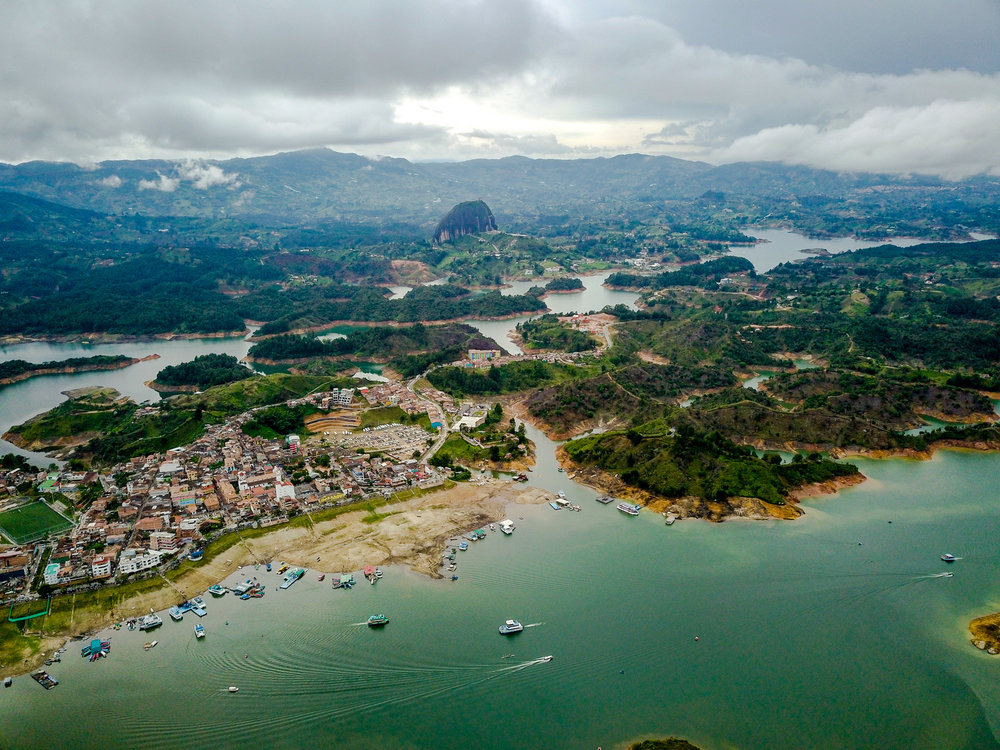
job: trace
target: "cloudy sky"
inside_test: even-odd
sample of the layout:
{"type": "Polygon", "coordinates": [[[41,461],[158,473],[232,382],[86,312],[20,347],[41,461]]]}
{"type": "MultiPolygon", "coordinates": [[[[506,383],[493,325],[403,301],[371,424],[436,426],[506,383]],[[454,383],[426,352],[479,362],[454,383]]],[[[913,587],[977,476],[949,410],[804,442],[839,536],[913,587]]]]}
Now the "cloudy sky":
{"type": "Polygon", "coordinates": [[[1000,0],[650,0],[268,0],[30,0],[0,0],[0,161],[12,164],[35,159],[83,162],[138,158],[217,159],[323,146],[373,156],[400,156],[415,160],[451,160],[512,155],[567,158],[643,152],[710,161],[772,160],[842,170],[937,174],[953,178],[1000,171],[1000,0]]]}

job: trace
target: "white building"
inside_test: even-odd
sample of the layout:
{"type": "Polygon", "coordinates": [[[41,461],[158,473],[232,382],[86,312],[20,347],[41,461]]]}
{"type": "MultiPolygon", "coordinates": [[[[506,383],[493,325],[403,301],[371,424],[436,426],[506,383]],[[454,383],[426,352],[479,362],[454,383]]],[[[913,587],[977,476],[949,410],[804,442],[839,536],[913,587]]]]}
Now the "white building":
{"type": "Polygon", "coordinates": [[[161,553],[157,551],[148,551],[132,549],[127,549],[122,554],[119,566],[119,572],[124,575],[127,575],[156,567],[159,563],[161,558],[161,553]]]}
{"type": "Polygon", "coordinates": [[[110,576],[112,571],[113,557],[104,555],[93,558],[91,569],[91,573],[92,577],[99,578],[110,576]]]}

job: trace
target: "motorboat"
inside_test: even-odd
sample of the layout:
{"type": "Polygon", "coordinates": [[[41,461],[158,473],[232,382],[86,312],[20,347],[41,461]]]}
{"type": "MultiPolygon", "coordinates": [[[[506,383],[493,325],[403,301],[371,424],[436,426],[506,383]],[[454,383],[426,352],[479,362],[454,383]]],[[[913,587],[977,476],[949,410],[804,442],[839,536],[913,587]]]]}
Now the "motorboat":
{"type": "Polygon", "coordinates": [[[941,555],[941,559],[946,562],[955,562],[958,558],[954,555],[950,553],[946,553],[941,555]]]}
{"type": "Polygon", "coordinates": [[[370,627],[378,627],[386,625],[389,621],[388,617],[381,613],[369,616],[367,620],[367,625],[370,627]]]}
{"type": "Polygon", "coordinates": [[[517,633],[523,631],[523,626],[519,621],[511,619],[507,619],[504,624],[499,627],[499,633],[503,635],[508,635],[517,633]]]}
{"type": "Polygon", "coordinates": [[[548,655],[543,657],[542,658],[541,656],[540,661],[545,662],[549,662],[553,659],[553,655],[548,655]]]}
{"type": "Polygon", "coordinates": [[[144,650],[149,650],[157,645],[158,641],[157,640],[153,640],[144,644],[144,650]]]}
{"type": "Polygon", "coordinates": [[[214,584],[213,586],[209,587],[208,591],[212,596],[217,597],[223,597],[229,590],[219,584],[214,584]]]}
{"type": "Polygon", "coordinates": [[[200,639],[205,637],[205,628],[200,623],[195,625],[194,631],[195,631],[196,638],[200,639]]]}
{"type": "Polygon", "coordinates": [[[228,692],[233,693],[235,693],[239,691],[239,687],[237,686],[229,686],[228,691],[228,692]]]}

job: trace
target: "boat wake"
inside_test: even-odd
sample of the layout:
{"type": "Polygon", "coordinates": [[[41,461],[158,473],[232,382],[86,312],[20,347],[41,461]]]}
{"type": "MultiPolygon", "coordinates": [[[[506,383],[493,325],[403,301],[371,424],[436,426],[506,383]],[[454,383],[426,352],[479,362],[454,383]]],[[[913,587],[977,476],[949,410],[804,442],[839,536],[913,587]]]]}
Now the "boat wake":
{"type": "Polygon", "coordinates": [[[522,627],[526,628],[535,627],[541,626],[545,624],[544,622],[538,622],[536,623],[526,624],[522,627]]]}

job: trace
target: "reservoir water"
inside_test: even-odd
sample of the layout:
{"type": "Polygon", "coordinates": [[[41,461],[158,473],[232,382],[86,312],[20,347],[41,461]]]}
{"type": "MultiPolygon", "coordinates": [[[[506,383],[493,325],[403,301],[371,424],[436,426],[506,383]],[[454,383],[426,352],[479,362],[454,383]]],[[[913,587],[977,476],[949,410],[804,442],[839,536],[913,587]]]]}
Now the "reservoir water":
{"type": "MultiPolygon", "coordinates": [[[[642,737],[679,735],[705,748],[997,748],[1000,725],[1000,660],[969,645],[968,620],[1000,609],[999,455],[940,451],[932,461],[856,461],[869,480],[855,488],[803,503],[807,514],[796,522],[682,521],[667,527],[660,516],[645,511],[635,519],[594,501],[597,494],[556,469],[553,443],[528,425],[539,456],[529,483],[566,494],[583,512],[553,511],[546,505],[509,507],[517,528],[510,538],[494,532],[459,556],[459,581],[433,581],[395,565],[377,585],[334,591],[312,571],[288,591],[277,591],[278,576],[253,571],[269,585],[265,598],[251,601],[207,598],[206,639],[196,642],[190,615],[151,634],[111,630],[111,656],[91,664],[70,647],[63,661],[47,669],[62,683],[48,692],[23,675],[0,694],[0,748],[74,747],[359,748],[621,748],[642,737]],[[526,624],[525,632],[504,639],[496,629],[508,617],[526,624]],[[391,623],[378,631],[361,624],[376,611],[388,615],[391,623]],[[963,558],[949,566],[939,559],[946,551],[963,558]],[[141,646],[152,637],[160,644],[149,652],[141,646]]],[[[59,402],[59,391],[86,385],[110,385],[140,401],[159,397],[141,384],[163,367],[211,351],[245,354],[247,343],[237,339],[86,347],[88,353],[161,354],[162,359],[118,371],[33,379],[0,391],[0,426],[3,430],[59,402]]],[[[0,349],[0,357],[45,361],[85,355],[57,344],[0,349]]],[[[580,310],[600,309],[583,295],[548,296],[548,304],[580,296],[580,310]]]]}

